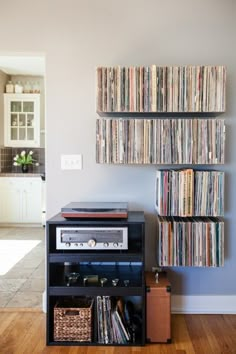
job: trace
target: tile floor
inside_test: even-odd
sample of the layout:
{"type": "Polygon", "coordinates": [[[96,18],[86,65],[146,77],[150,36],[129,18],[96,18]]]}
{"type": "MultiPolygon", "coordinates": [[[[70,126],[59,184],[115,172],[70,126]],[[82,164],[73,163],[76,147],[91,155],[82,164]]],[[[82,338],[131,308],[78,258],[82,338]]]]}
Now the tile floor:
{"type": "Polygon", "coordinates": [[[42,308],[42,295],[45,289],[45,228],[41,227],[21,227],[3,228],[0,228],[0,243],[5,244],[5,240],[17,240],[13,241],[11,246],[7,245],[3,247],[5,252],[13,254],[14,244],[18,247],[18,253],[21,252],[19,244],[20,244],[19,240],[24,240],[29,242],[29,240],[39,241],[39,243],[20,259],[18,258],[18,262],[10,269],[5,273],[4,268],[5,264],[1,264],[1,259],[4,255],[7,263],[9,257],[6,257],[6,253],[1,257],[1,252],[3,252],[0,248],[0,307],[11,308],[42,308]]]}

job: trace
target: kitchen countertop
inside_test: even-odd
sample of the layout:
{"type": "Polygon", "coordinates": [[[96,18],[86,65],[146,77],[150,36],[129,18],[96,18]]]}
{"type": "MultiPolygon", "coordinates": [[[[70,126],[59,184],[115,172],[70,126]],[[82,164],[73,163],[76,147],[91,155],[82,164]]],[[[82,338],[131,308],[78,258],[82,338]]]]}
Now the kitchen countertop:
{"type": "Polygon", "coordinates": [[[0,172],[0,177],[41,177],[42,173],[26,173],[18,172],[20,173],[4,172],[0,172]]]}

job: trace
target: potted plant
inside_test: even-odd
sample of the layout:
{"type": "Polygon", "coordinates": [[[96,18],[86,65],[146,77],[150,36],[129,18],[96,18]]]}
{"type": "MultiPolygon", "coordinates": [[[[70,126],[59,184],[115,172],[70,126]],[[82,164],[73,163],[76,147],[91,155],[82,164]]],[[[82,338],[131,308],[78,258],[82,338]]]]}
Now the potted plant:
{"type": "Polygon", "coordinates": [[[26,152],[24,149],[20,154],[16,154],[16,156],[12,159],[14,160],[13,165],[16,166],[21,166],[22,172],[27,174],[29,165],[33,165],[38,166],[39,164],[33,157],[33,151],[26,152]]]}

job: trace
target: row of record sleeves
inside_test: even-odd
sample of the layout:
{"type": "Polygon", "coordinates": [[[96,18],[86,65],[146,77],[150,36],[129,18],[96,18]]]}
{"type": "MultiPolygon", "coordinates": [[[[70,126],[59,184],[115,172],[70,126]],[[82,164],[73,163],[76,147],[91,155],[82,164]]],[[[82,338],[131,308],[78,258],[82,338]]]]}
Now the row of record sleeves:
{"type": "Polygon", "coordinates": [[[100,112],[225,112],[226,70],[225,66],[162,66],[152,65],[150,66],[136,66],[124,67],[120,66],[114,67],[99,67],[96,70],[97,82],[97,111],[100,112]]]}
{"type": "Polygon", "coordinates": [[[175,217],[166,217],[158,216],[157,220],[158,224],[158,262],[159,266],[185,266],[208,267],[219,267],[224,265],[224,222],[219,218],[214,219],[210,218],[185,218],[185,220],[175,217]]]}
{"type": "Polygon", "coordinates": [[[135,333],[132,329],[132,319],[129,315],[128,311],[123,309],[127,306],[122,302],[121,306],[117,305],[122,301],[120,300],[116,301],[116,299],[109,296],[97,296],[97,318],[98,340],[99,344],[125,344],[135,341],[135,333]]]}
{"type": "Polygon", "coordinates": [[[96,162],[107,164],[223,164],[225,153],[225,123],[224,119],[199,119],[195,118],[189,119],[150,119],[116,118],[100,118],[96,120],[96,162]]]}
{"type": "Polygon", "coordinates": [[[224,172],[220,171],[201,171],[190,169],[182,169],[180,170],[160,170],[156,171],[155,196],[155,205],[158,215],[165,216],[180,216],[184,217],[191,216],[224,216],[224,172]]]}

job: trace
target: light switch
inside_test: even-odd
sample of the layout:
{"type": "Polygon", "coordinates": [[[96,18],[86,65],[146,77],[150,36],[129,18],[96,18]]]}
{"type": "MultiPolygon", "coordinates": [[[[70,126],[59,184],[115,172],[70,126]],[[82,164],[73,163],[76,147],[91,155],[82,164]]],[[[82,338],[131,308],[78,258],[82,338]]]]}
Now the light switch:
{"type": "Polygon", "coordinates": [[[78,154],[74,155],[61,155],[61,169],[64,170],[81,170],[82,168],[82,156],[81,154],[78,154]]]}

